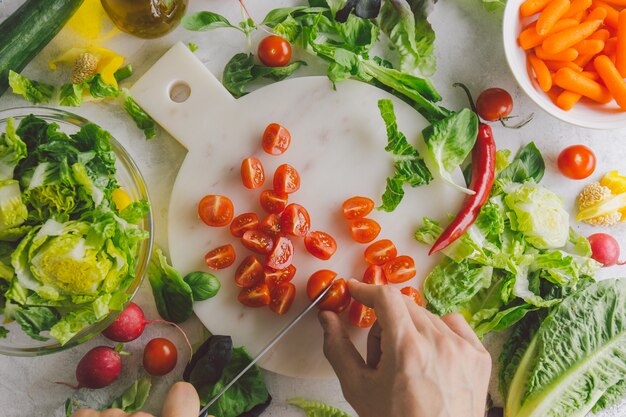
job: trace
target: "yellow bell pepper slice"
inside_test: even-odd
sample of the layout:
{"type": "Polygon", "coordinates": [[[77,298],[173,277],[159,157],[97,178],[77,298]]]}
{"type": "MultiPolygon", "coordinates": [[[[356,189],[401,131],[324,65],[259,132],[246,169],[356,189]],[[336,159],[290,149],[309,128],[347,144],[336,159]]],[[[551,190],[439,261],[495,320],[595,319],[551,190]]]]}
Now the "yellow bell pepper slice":
{"type": "Polygon", "coordinates": [[[626,209],[626,193],[622,193],[611,197],[604,200],[598,204],[596,204],[579,212],[576,217],[576,221],[581,221],[616,212],[622,212],[622,210],[626,209]]]}
{"type": "Polygon", "coordinates": [[[613,194],[620,194],[626,192],[626,176],[619,175],[618,171],[610,171],[601,179],[600,184],[609,188],[613,194]]]}
{"type": "Polygon", "coordinates": [[[121,68],[125,60],[124,57],[108,49],[92,45],[85,47],[75,47],[70,49],[55,59],[48,63],[50,70],[56,70],[59,63],[66,63],[72,65],[79,56],[84,53],[90,53],[98,58],[98,62],[96,72],[100,74],[104,82],[117,88],[118,86],[114,76],[115,72],[120,68],[121,68]]]}
{"type": "Polygon", "coordinates": [[[113,190],[111,195],[114,203],[118,211],[121,211],[132,203],[132,200],[126,192],[120,188],[113,190]]]}

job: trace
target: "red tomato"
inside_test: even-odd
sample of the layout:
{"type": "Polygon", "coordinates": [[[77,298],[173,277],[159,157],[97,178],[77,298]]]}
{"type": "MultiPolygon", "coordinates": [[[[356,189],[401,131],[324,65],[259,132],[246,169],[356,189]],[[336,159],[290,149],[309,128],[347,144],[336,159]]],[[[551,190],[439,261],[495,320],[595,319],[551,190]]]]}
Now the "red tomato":
{"type": "Polygon", "coordinates": [[[267,234],[257,230],[249,230],[244,233],[242,239],[242,243],[245,247],[254,252],[261,254],[267,254],[271,252],[274,248],[274,244],[273,240],[271,236],[267,234]]]}
{"type": "Polygon", "coordinates": [[[401,293],[413,299],[417,305],[422,306],[423,306],[423,304],[420,291],[415,288],[410,286],[407,286],[401,289],[401,293]]]}
{"type": "Polygon", "coordinates": [[[374,201],[366,197],[355,196],[350,198],[344,202],[342,206],[343,210],[343,215],[346,219],[351,220],[364,217],[372,211],[374,207],[374,201]]]}
{"type": "Polygon", "coordinates": [[[265,175],[263,166],[261,162],[258,158],[251,157],[243,160],[241,167],[241,174],[243,185],[247,188],[251,189],[255,189],[261,187],[265,180],[265,175]]]}
{"type": "Polygon", "coordinates": [[[368,284],[377,285],[387,285],[388,283],[387,278],[386,278],[382,267],[378,265],[369,265],[364,274],[363,278],[363,282],[368,284]]]}
{"type": "Polygon", "coordinates": [[[177,361],[177,348],[170,340],[163,338],[155,338],[148,342],[144,349],[143,356],[143,366],[147,373],[153,376],[162,376],[170,372],[175,368],[177,361]]]}
{"type": "Polygon", "coordinates": [[[596,165],[596,159],[595,155],[591,149],[583,145],[574,145],[564,149],[559,155],[557,163],[560,172],[565,176],[572,179],[583,179],[589,177],[594,172],[596,165]]]}
{"type": "Polygon", "coordinates": [[[205,261],[209,268],[217,270],[226,268],[230,266],[235,262],[236,256],[234,248],[231,244],[227,244],[216,248],[208,252],[205,256],[205,261]]]}
{"type": "Polygon", "coordinates": [[[267,267],[265,268],[264,273],[264,280],[267,285],[272,288],[282,283],[291,281],[295,275],[296,269],[294,265],[290,265],[286,268],[281,270],[277,270],[267,267]]]}
{"type": "Polygon", "coordinates": [[[280,226],[280,216],[277,214],[269,214],[260,222],[258,226],[258,230],[268,234],[271,236],[275,237],[279,235],[281,231],[280,226]]]}
{"type": "Polygon", "coordinates": [[[332,236],[322,231],[312,231],[304,238],[305,247],[310,254],[320,259],[325,260],[329,260],[336,251],[337,247],[336,242],[332,236]]]}
{"type": "Polygon", "coordinates": [[[310,218],[306,209],[302,205],[291,203],[285,209],[281,215],[280,224],[282,232],[299,237],[304,237],[310,231],[310,218]]]}
{"type": "Polygon", "coordinates": [[[241,303],[247,306],[252,307],[260,307],[269,305],[271,297],[270,296],[270,290],[268,286],[264,283],[256,286],[247,288],[243,288],[238,295],[237,299],[241,303]]]}
{"type": "Polygon", "coordinates": [[[296,291],[296,287],[290,282],[285,282],[280,284],[271,290],[271,299],[269,307],[272,311],[279,315],[283,315],[290,309],[295,297],[296,291]]]}
{"type": "Polygon", "coordinates": [[[262,146],[265,152],[271,155],[281,155],[287,150],[290,144],[291,138],[290,132],[284,127],[276,123],[271,123],[266,128],[263,134],[262,142],[262,146]]]}
{"type": "Polygon", "coordinates": [[[342,277],[332,282],[331,287],[320,301],[317,306],[321,310],[328,310],[333,311],[338,314],[345,310],[349,306],[351,299],[346,282],[342,277]]]}
{"type": "Polygon", "coordinates": [[[330,270],[319,270],[312,274],[309,278],[307,282],[307,295],[311,301],[315,300],[320,293],[330,285],[337,275],[336,273],[330,270]]]}
{"type": "Polygon", "coordinates": [[[276,170],[274,174],[273,181],[273,185],[274,189],[277,193],[281,193],[290,194],[296,191],[300,188],[300,178],[299,174],[295,168],[290,165],[286,164],[281,164],[276,170]]]}
{"type": "MultiPolygon", "coordinates": [[[[383,265],[389,261],[397,256],[397,250],[393,242],[387,239],[383,239],[375,242],[368,246],[364,253],[364,256],[367,263],[371,265],[383,265]]],[[[387,280],[391,282],[388,275],[386,276],[387,280]]]]}
{"type": "Polygon", "coordinates": [[[224,196],[216,195],[206,195],[200,202],[198,206],[198,215],[203,222],[209,226],[220,227],[229,224],[233,217],[234,213],[234,208],[230,199],[224,196]]]}
{"type": "Polygon", "coordinates": [[[416,269],[414,261],[410,256],[403,255],[394,258],[388,261],[383,267],[386,278],[391,283],[401,283],[409,280],[416,275],[416,269]]]}
{"type": "Polygon", "coordinates": [[[350,305],[349,316],[350,323],[356,327],[361,328],[369,328],[375,323],[376,319],[376,315],[374,309],[370,308],[355,300],[350,305]]]}
{"type": "Polygon", "coordinates": [[[258,215],[254,213],[244,213],[234,218],[230,225],[230,231],[232,235],[236,237],[241,238],[246,231],[255,229],[259,223],[258,215]]]}
{"type": "Polygon", "coordinates": [[[292,52],[290,43],[285,39],[276,35],[270,35],[261,40],[258,46],[258,57],[263,64],[270,67],[282,67],[287,65],[290,61],[292,52]]]}
{"type": "Polygon", "coordinates": [[[489,121],[496,121],[508,116],[511,112],[513,108],[513,101],[511,95],[505,90],[501,88],[490,88],[483,91],[478,97],[476,101],[477,114],[483,119],[489,121]]]}
{"type": "Polygon", "coordinates": [[[371,219],[365,218],[353,219],[355,220],[350,221],[350,231],[352,239],[356,242],[361,243],[368,243],[372,241],[380,234],[381,228],[379,224],[375,221],[371,219]]]}
{"type": "Polygon", "coordinates": [[[294,251],[292,243],[288,238],[284,237],[279,237],[274,246],[274,250],[270,254],[267,259],[267,266],[274,269],[279,270],[287,268],[291,263],[293,257],[294,251]]]}
{"type": "Polygon", "coordinates": [[[254,286],[264,282],[264,268],[260,261],[255,256],[251,255],[245,258],[238,267],[235,274],[235,282],[237,286],[245,288],[254,286]]]}
{"type": "Polygon", "coordinates": [[[288,198],[287,194],[279,192],[272,190],[264,190],[260,195],[260,204],[264,211],[271,213],[278,213],[282,212],[287,204],[288,198]]]}

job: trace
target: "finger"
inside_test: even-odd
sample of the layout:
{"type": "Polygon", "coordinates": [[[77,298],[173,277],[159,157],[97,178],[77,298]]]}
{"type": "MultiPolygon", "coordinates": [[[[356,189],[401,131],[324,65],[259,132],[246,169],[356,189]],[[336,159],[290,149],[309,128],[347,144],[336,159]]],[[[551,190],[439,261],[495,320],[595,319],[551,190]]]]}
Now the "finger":
{"type": "Polygon", "coordinates": [[[470,343],[475,347],[480,350],[484,350],[484,347],[474,331],[461,314],[457,313],[451,313],[442,317],[441,319],[452,331],[465,340],[470,343]]]}
{"type": "Polygon", "coordinates": [[[343,381],[347,378],[360,374],[366,367],[364,360],[350,339],[346,329],[337,314],[329,311],[321,311],[319,315],[319,319],[324,331],[324,353],[329,362],[340,380],[343,381]]]}
{"type": "Polygon", "coordinates": [[[378,364],[379,364],[382,352],[381,347],[381,328],[377,321],[370,330],[368,334],[367,343],[367,365],[372,368],[377,368],[378,364]]]}
{"type": "Polygon", "coordinates": [[[99,417],[99,412],[89,409],[81,409],[76,411],[70,416],[73,417],[99,417]]]}
{"type": "Polygon", "coordinates": [[[178,382],[172,386],[172,387],[168,393],[163,406],[161,417],[197,417],[200,407],[200,403],[198,395],[195,389],[191,384],[184,382],[178,382]]]}
{"type": "Polygon", "coordinates": [[[116,408],[112,409],[110,409],[102,411],[99,415],[99,417],[127,417],[125,416],[129,415],[120,409],[116,408]]]}
{"type": "Polygon", "coordinates": [[[429,317],[429,312],[425,309],[416,305],[412,298],[404,296],[403,299],[414,325],[420,334],[427,338],[429,338],[435,334],[445,332],[450,333],[450,331],[444,323],[440,323],[439,326],[429,317]]]}

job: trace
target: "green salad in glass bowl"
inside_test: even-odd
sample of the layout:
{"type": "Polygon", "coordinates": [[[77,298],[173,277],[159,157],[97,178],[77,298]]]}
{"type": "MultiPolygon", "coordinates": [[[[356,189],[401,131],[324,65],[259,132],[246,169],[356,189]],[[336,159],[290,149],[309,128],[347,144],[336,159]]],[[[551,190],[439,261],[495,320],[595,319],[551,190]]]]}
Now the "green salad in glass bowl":
{"type": "Polygon", "coordinates": [[[149,261],[152,239],[152,216],[145,184],[137,167],[122,146],[104,129],[76,115],[52,108],[25,107],[0,111],[0,319],[0,354],[32,356],[55,352],[81,343],[104,330],[124,308],[138,289],[149,261]]]}

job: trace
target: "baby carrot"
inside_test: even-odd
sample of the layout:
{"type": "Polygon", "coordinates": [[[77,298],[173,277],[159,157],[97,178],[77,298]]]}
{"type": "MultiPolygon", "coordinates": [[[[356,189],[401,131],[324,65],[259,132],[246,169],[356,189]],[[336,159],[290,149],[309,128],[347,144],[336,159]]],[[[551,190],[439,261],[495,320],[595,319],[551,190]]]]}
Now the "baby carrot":
{"type": "Polygon", "coordinates": [[[538,83],[540,87],[544,92],[548,92],[552,87],[552,77],[548,68],[543,61],[532,54],[528,54],[528,58],[531,66],[533,70],[538,83]]]}
{"type": "Polygon", "coordinates": [[[603,7],[599,7],[597,8],[592,10],[587,16],[584,21],[587,22],[587,21],[600,20],[604,21],[607,17],[608,13],[607,9],[603,7]]]}
{"type": "Polygon", "coordinates": [[[579,57],[574,60],[573,63],[574,64],[580,67],[584,68],[588,63],[592,61],[596,54],[586,54],[584,55],[579,55],[579,57]]]}
{"type": "Polygon", "coordinates": [[[626,10],[622,10],[619,14],[618,21],[617,33],[616,56],[616,67],[622,77],[626,77],[626,10]]]}
{"type": "Polygon", "coordinates": [[[613,6],[624,7],[626,6],[626,0],[603,0],[608,4],[609,4],[613,6]]]}
{"type": "Polygon", "coordinates": [[[593,11],[597,10],[598,8],[602,8],[606,10],[607,14],[604,20],[605,24],[612,28],[616,29],[618,24],[618,17],[619,13],[617,10],[606,3],[600,0],[592,0],[592,7],[593,11]]]}
{"type": "Polygon", "coordinates": [[[556,105],[563,110],[567,111],[571,110],[574,106],[582,97],[582,95],[575,93],[571,91],[565,90],[557,97],[556,101],[556,105]]]}
{"type": "Polygon", "coordinates": [[[535,47],[535,53],[537,57],[543,60],[562,61],[572,61],[577,58],[579,54],[575,49],[571,48],[566,49],[556,54],[551,54],[545,51],[545,49],[541,46],[535,47]]]}
{"type": "Polygon", "coordinates": [[[561,68],[556,74],[554,78],[554,83],[560,87],[565,89],[582,95],[602,104],[606,104],[612,100],[611,95],[607,89],[597,82],[588,78],[584,75],[576,72],[569,68],[561,68]]]}
{"type": "Polygon", "coordinates": [[[617,50],[617,47],[618,39],[615,37],[611,38],[610,38],[605,42],[605,46],[603,52],[608,55],[615,54],[617,50]]]}
{"type": "Polygon", "coordinates": [[[526,0],[520,7],[520,15],[523,17],[528,17],[533,15],[543,10],[550,1],[551,0],[526,0]]]}
{"type": "Polygon", "coordinates": [[[570,7],[567,13],[562,18],[574,18],[575,16],[591,7],[592,1],[590,0],[572,0],[570,7]]]}
{"type": "Polygon", "coordinates": [[[587,39],[580,42],[573,46],[574,49],[578,51],[579,55],[584,54],[592,54],[594,55],[600,53],[604,49],[605,43],[600,40],[595,40],[587,39]]]}
{"type": "Polygon", "coordinates": [[[550,71],[556,72],[560,69],[565,67],[570,68],[575,71],[578,72],[582,72],[583,68],[577,65],[573,62],[561,61],[555,61],[545,60],[544,62],[550,71]]]}
{"type": "Polygon", "coordinates": [[[545,35],[549,34],[551,30],[558,20],[560,20],[568,11],[570,7],[570,0],[551,0],[548,4],[542,11],[538,19],[536,27],[537,33],[540,35],[545,35]]]}
{"type": "Polygon", "coordinates": [[[554,34],[550,35],[543,41],[542,46],[547,53],[556,54],[569,48],[593,34],[599,28],[602,23],[601,19],[585,22],[566,29],[554,34]]]}
{"type": "Polygon", "coordinates": [[[546,93],[550,100],[555,104],[556,104],[558,96],[562,93],[563,89],[560,88],[556,86],[553,86],[553,88],[547,92],[546,93]]]}
{"type": "Polygon", "coordinates": [[[604,42],[606,42],[610,37],[610,33],[608,30],[604,29],[600,29],[595,32],[595,33],[591,35],[588,39],[596,40],[600,40],[604,42]]]}
{"type": "Polygon", "coordinates": [[[626,85],[624,82],[623,78],[609,57],[605,55],[600,55],[594,59],[594,65],[600,77],[622,110],[626,110],[626,85]]]}
{"type": "MultiPolygon", "coordinates": [[[[518,42],[522,49],[526,50],[531,49],[541,44],[547,36],[542,36],[536,33],[536,21],[521,32],[518,38],[518,42]]],[[[575,26],[580,23],[574,19],[560,19],[554,26],[550,34],[559,32],[565,29],[575,26]]]]}

